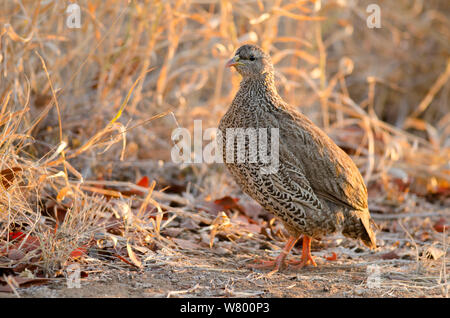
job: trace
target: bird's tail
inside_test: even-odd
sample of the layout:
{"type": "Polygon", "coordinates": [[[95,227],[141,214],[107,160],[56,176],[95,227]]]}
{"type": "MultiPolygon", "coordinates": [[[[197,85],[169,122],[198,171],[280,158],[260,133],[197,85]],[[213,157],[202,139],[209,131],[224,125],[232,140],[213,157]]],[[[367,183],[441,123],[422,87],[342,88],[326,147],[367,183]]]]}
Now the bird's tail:
{"type": "Polygon", "coordinates": [[[362,216],[360,220],[361,221],[362,229],[360,236],[360,238],[364,244],[365,245],[370,248],[373,249],[377,248],[376,243],[376,237],[374,232],[371,227],[371,223],[373,223],[373,221],[368,214],[363,216],[362,216]]]}
{"type": "Polygon", "coordinates": [[[376,249],[376,236],[373,230],[372,231],[371,223],[373,223],[368,210],[362,211],[349,211],[346,218],[347,220],[342,233],[346,236],[356,239],[360,239],[366,246],[372,249],[376,249]]]}

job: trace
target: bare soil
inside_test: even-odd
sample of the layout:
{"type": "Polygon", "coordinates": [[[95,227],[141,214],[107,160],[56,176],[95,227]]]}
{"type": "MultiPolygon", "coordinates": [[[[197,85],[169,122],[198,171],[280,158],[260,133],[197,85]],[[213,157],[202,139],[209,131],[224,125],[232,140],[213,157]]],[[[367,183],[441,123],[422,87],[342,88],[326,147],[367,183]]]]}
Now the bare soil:
{"type": "MultiPolygon", "coordinates": [[[[289,267],[268,277],[268,271],[251,269],[246,266],[254,256],[236,249],[230,253],[219,253],[206,249],[199,251],[183,251],[168,255],[156,253],[154,259],[144,263],[143,269],[134,270],[119,264],[96,268],[90,264],[82,268],[89,276],[81,279],[81,288],[68,288],[65,279],[55,279],[49,284],[17,290],[21,297],[47,298],[56,297],[165,297],[260,297],[264,298],[283,297],[396,297],[442,297],[446,295],[445,286],[440,283],[443,259],[418,261],[409,258],[386,260],[380,259],[379,252],[362,251],[360,256],[344,256],[345,252],[352,253],[347,248],[335,249],[340,252],[337,260],[329,261],[323,257],[327,253],[313,252],[318,266],[299,269],[289,267]],[[380,276],[371,282],[369,265],[378,266],[380,276]]],[[[259,254],[264,258],[271,254],[266,251],[259,254]]],[[[299,248],[289,258],[298,257],[299,248]]],[[[16,297],[11,293],[0,297],[16,297]]],[[[356,247],[356,251],[362,250],[356,247]]]]}

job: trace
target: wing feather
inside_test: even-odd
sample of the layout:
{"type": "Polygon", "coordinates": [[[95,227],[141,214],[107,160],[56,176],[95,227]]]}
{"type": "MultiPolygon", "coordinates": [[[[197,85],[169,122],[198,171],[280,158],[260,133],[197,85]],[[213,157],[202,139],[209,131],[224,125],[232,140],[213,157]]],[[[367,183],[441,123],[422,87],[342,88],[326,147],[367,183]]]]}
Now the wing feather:
{"type": "Polygon", "coordinates": [[[304,177],[296,182],[303,185],[308,182],[313,194],[319,197],[356,210],[367,210],[367,190],[359,170],[349,156],[340,148],[320,129],[311,122],[307,117],[292,109],[279,108],[279,111],[273,113],[272,125],[277,125],[280,130],[280,144],[279,148],[280,154],[280,162],[287,167],[303,167],[300,172],[304,177]]]}

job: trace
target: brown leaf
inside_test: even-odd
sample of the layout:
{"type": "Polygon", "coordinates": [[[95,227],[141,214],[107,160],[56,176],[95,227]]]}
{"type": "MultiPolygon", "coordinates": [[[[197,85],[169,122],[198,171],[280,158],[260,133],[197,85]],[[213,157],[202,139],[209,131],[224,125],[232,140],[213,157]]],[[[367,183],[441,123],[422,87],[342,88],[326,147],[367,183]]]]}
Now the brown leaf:
{"type": "Polygon", "coordinates": [[[198,244],[189,240],[182,239],[176,238],[172,238],[173,241],[179,246],[184,249],[197,250],[201,249],[201,246],[198,244]]]}
{"type": "Polygon", "coordinates": [[[381,255],[381,258],[384,260],[386,260],[397,259],[401,257],[396,253],[393,251],[386,253],[381,255]]]}
{"type": "Polygon", "coordinates": [[[240,205],[243,209],[245,211],[245,215],[247,215],[252,221],[261,218],[267,221],[271,219],[272,215],[267,211],[259,204],[255,201],[251,200],[244,202],[240,203],[240,205]]]}
{"type": "Polygon", "coordinates": [[[52,96],[48,94],[42,94],[34,92],[35,99],[34,100],[34,104],[36,108],[41,108],[48,105],[52,100],[52,96]]]}
{"type": "Polygon", "coordinates": [[[14,178],[21,172],[23,171],[23,169],[19,167],[14,167],[12,168],[8,168],[1,171],[0,172],[0,179],[5,189],[8,189],[13,183],[14,178]]]}
{"type": "Polygon", "coordinates": [[[70,209],[70,208],[72,204],[68,204],[58,203],[54,201],[48,201],[45,206],[45,210],[42,211],[43,215],[52,217],[53,218],[59,223],[63,222],[67,213],[68,209],[70,209]]]}
{"type": "Polygon", "coordinates": [[[244,213],[244,211],[242,207],[238,204],[239,198],[233,198],[229,196],[225,196],[225,197],[215,200],[214,203],[220,206],[225,210],[235,209],[243,213],[244,213]]]}
{"type": "Polygon", "coordinates": [[[229,196],[225,196],[225,197],[218,199],[213,202],[204,201],[197,206],[198,208],[207,212],[215,216],[217,216],[220,212],[224,212],[228,210],[234,209],[237,210],[245,215],[245,211],[243,207],[237,203],[240,200],[237,198],[233,198],[229,196]]]}
{"type": "Polygon", "coordinates": [[[433,246],[429,246],[424,252],[426,258],[430,259],[437,260],[445,254],[445,252],[433,246]]]}
{"type": "Polygon", "coordinates": [[[25,254],[22,250],[14,249],[10,249],[8,253],[8,258],[15,261],[22,259],[25,255],[25,254]]]}
{"type": "Polygon", "coordinates": [[[163,228],[163,233],[171,237],[176,237],[185,229],[178,227],[169,227],[164,229],[163,228]]]}
{"type": "Polygon", "coordinates": [[[232,218],[234,223],[238,224],[240,229],[246,230],[253,233],[261,233],[261,225],[256,222],[247,216],[247,215],[240,214],[232,218]]]}
{"type": "Polygon", "coordinates": [[[441,233],[445,231],[443,230],[448,230],[449,226],[449,224],[447,224],[447,220],[444,218],[440,218],[433,226],[433,227],[436,231],[441,233]]]}
{"type": "Polygon", "coordinates": [[[210,234],[210,247],[212,248],[216,234],[220,231],[226,230],[232,226],[232,225],[229,218],[228,217],[224,212],[220,212],[216,218],[211,225],[212,227],[210,234]]]}
{"type": "Polygon", "coordinates": [[[16,246],[21,246],[22,249],[26,252],[32,251],[40,247],[40,242],[38,237],[32,236],[30,234],[22,246],[22,242],[18,243],[16,243],[16,246]]]}

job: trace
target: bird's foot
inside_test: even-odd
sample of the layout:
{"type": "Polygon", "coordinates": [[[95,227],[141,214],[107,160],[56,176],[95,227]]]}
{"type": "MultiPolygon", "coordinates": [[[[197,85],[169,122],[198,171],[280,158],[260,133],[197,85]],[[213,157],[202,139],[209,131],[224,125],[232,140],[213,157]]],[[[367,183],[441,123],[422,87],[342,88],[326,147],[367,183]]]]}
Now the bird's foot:
{"type": "Polygon", "coordinates": [[[294,264],[294,268],[299,269],[303,268],[304,267],[309,264],[314,265],[312,266],[317,266],[311,254],[311,238],[307,236],[303,236],[303,244],[301,260],[296,262],[296,264],[294,264]]]}
{"type": "Polygon", "coordinates": [[[302,256],[302,260],[293,262],[289,265],[291,265],[296,269],[300,269],[310,264],[311,265],[315,267],[317,266],[316,262],[314,260],[311,255],[309,255],[305,257],[302,256]]]}
{"type": "Polygon", "coordinates": [[[256,259],[254,264],[248,264],[247,267],[255,269],[273,269],[266,275],[269,277],[280,270],[286,265],[288,266],[290,265],[294,265],[299,263],[298,261],[290,260],[285,260],[285,255],[281,254],[274,260],[270,260],[256,259]]]}
{"type": "Polygon", "coordinates": [[[276,259],[272,260],[255,260],[255,262],[260,264],[249,264],[248,267],[260,269],[268,269],[272,268],[272,271],[267,274],[267,276],[270,276],[277,272],[282,268],[285,263],[289,264],[292,261],[287,261],[285,260],[290,251],[298,240],[298,237],[291,236],[288,240],[285,246],[281,252],[276,259]]]}
{"type": "Polygon", "coordinates": [[[278,272],[282,265],[277,263],[277,259],[273,260],[268,260],[256,259],[254,264],[248,264],[247,267],[255,269],[271,269],[273,270],[266,275],[269,277],[275,273],[278,272]]]}

